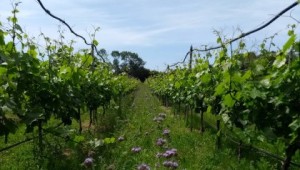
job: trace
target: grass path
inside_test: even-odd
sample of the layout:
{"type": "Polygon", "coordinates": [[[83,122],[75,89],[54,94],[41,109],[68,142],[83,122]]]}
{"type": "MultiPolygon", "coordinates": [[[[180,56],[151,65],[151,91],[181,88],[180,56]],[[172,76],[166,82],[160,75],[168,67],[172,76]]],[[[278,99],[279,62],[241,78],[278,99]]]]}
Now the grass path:
{"type": "Polygon", "coordinates": [[[252,162],[241,160],[239,164],[236,155],[231,149],[223,149],[216,152],[215,145],[215,133],[213,133],[208,130],[203,134],[201,134],[197,131],[191,132],[185,126],[185,120],[181,117],[174,117],[167,108],[162,107],[156,97],[152,95],[147,85],[141,84],[135,95],[134,101],[132,105],[132,111],[128,117],[127,122],[115,135],[124,137],[124,141],[118,142],[111,155],[107,160],[103,161],[102,169],[122,169],[126,170],[137,169],[138,166],[142,164],[146,164],[152,169],[168,169],[163,165],[165,161],[169,161],[178,163],[178,169],[196,170],[209,169],[257,169],[252,162]],[[163,153],[167,150],[173,148],[177,150],[177,156],[172,156],[171,158],[157,157],[157,154],[163,153]],[[155,122],[153,119],[161,113],[166,113],[166,118],[160,123],[155,122]],[[167,142],[162,146],[158,146],[156,142],[160,137],[167,142]],[[164,129],[170,129],[170,136],[168,137],[163,134],[164,129]],[[132,148],[137,148],[140,147],[141,151],[137,153],[132,152],[132,148]]]}

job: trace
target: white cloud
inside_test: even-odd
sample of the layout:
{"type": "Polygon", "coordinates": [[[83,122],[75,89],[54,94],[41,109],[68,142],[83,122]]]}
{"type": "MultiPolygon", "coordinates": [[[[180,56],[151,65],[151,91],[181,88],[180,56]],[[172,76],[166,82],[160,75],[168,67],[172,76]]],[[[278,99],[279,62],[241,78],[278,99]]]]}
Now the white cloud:
{"type": "MultiPolygon", "coordinates": [[[[232,35],[234,31],[233,28],[239,27],[244,31],[248,31],[260,25],[272,17],[270,14],[275,14],[295,1],[293,0],[267,0],[263,1],[259,0],[248,1],[234,0],[227,1],[213,0],[192,0],[188,1],[182,0],[129,0],[125,1],[117,0],[110,1],[98,0],[54,0],[48,1],[44,0],[43,3],[52,13],[60,17],[70,24],[74,30],[88,38],[88,33],[92,26],[99,26],[101,29],[97,36],[101,45],[109,49],[130,49],[139,51],[141,57],[146,56],[145,60],[161,62],[161,68],[164,63],[181,60],[183,55],[187,52],[189,44],[194,44],[199,46],[203,44],[214,44],[216,38],[212,30],[215,29],[223,29],[225,34],[232,35]],[[153,51],[157,52],[158,55],[153,58],[153,51]],[[165,53],[158,53],[162,49],[165,53]]],[[[57,37],[57,25],[61,24],[45,14],[39,6],[36,1],[23,0],[20,9],[19,19],[21,23],[31,35],[38,35],[41,30],[51,37],[57,37]]],[[[293,23],[293,20],[286,18],[280,18],[269,27],[262,31],[251,36],[252,39],[260,39],[286,28],[287,23],[293,23]]],[[[10,14],[11,8],[10,1],[0,3],[0,20],[5,23],[5,18],[10,14]]],[[[300,16],[300,10],[298,5],[293,12],[294,16],[300,16]]],[[[75,38],[70,34],[66,34],[66,37],[75,38]]],[[[82,44],[82,40],[75,39],[82,44]]],[[[281,37],[279,41],[283,41],[281,37]]]]}

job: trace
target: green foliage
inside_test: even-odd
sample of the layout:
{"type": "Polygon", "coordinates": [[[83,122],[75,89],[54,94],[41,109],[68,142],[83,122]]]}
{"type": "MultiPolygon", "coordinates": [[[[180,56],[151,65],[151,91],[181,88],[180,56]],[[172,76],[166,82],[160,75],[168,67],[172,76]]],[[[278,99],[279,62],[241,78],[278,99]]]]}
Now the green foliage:
{"type": "MultiPolygon", "coordinates": [[[[266,42],[265,40],[261,46],[261,54],[257,56],[248,52],[242,52],[246,45],[239,46],[239,49],[232,51],[232,56],[228,56],[227,48],[221,38],[216,39],[218,43],[222,44],[222,49],[216,52],[214,63],[211,64],[207,58],[197,58],[194,68],[190,70],[186,68],[178,68],[159,75],[148,80],[150,86],[156,95],[167,98],[174,105],[188,105],[192,108],[199,108],[201,112],[211,113],[222,116],[223,123],[229,128],[238,128],[242,130],[237,137],[250,143],[255,143],[257,140],[270,142],[279,141],[284,141],[286,149],[299,138],[299,112],[297,106],[299,106],[299,92],[300,66],[299,58],[292,52],[297,50],[296,35],[293,28],[289,32],[289,37],[287,41],[279,52],[272,52],[265,50],[266,42]]],[[[285,150],[281,150],[281,154],[285,155],[285,150]]]]}
{"type": "MultiPolygon", "coordinates": [[[[137,86],[137,80],[130,78],[126,75],[114,75],[113,71],[108,63],[103,63],[88,53],[89,49],[74,51],[73,42],[66,44],[62,34],[60,40],[53,40],[43,34],[41,35],[44,39],[46,45],[45,49],[33,42],[23,31],[20,25],[18,25],[16,5],[13,11],[13,16],[8,18],[13,28],[6,30],[0,29],[0,136],[4,136],[5,144],[9,141],[8,136],[20,130],[20,127],[26,126],[25,131],[28,136],[33,136],[37,141],[32,142],[39,147],[34,147],[39,168],[46,165],[44,163],[45,155],[49,148],[54,147],[56,152],[61,152],[60,143],[51,141],[48,147],[45,133],[50,133],[46,128],[54,118],[56,122],[61,123],[67,127],[74,125],[74,120],[81,123],[82,117],[86,110],[96,110],[101,107],[105,109],[112,105],[116,105],[126,95],[132,92],[137,86]],[[43,152],[46,147],[45,153],[43,152]]],[[[70,134],[52,130],[51,133],[57,135],[61,135],[62,138],[71,139],[79,145],[69,145],[75,148],[86,142],[89,138],[76,132],[73,136],[69,136],[70,134]]],[[[114,138],[108,138],[103,140],[105,144],[110,144],[115,142],[114,138]]],[[[98,45],[98,41],[94,40],[94,45],[98,45]]],[[[94,112],[96,118],[99,113],[94,112]]]]}
{"type": "Polygon", "coordinates": [[[106,138],[102,141],[106,144],[111,144],[115,143],[116,140],[113,136],[112,138],[106,138]]]}

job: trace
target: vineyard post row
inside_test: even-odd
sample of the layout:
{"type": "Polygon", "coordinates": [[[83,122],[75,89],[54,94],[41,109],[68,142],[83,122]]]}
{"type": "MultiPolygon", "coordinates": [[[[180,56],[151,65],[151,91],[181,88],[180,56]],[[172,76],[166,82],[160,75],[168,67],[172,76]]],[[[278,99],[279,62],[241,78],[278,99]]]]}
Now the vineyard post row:
{"type": "MultiPolygon", "coordinates": [[[[61,40],[54,40],[42,34],[45,41],[45,49],[36,43],[23,32],[22,28],[18,23],[17,13],[19,12],[17,8],[19,3],[15,3],[13,8],[11,17],[9,17],[9,21],[12,27],[4,30],[0,21],[0,102],[1,106],[0,111],[0,136],[4,136],[5,143],[7,143],[9,134],[15,133],[23,123],[26,125],[26,132],[33,136],[7,147],[0,149],[1,152],[37,138],[40,151],[43,152],[43,146],[44,126],[53,118],[65,125],[71,125],[74,120],[79,122],[79,134],[82,130],[81,119],[84,110],[89,110],[90,116],[90,126],[99,113],[97,110],[101,106],[104,113],[113,101],[113,103],[121,104],[122,98],[133,91],[137,87],[138,81],[125,75],[114,75],[112,68],[108,63],[104,63],[87,49],[82,49],[77,52],[74,52],[73,43],[63,43],[63,34],[61,40]],[[37,136],[34,136],[35,132],[35,128],[37,128],[37,136]]],[[[92,49],[98,44],[96,40],[93,40],[92,49]]],[[[119,107],[119,113],[123,112],[119,107]]]]}
{"type": "MultiPolygon", "coordinates": [[[[272,19],[261,27],[257,28],[229,41],[224,40],[218,35],[218,46],[201,50],[190,48],[183,61],[170,66],[164,73],[148,80],[153,92],[163,100],[163,103],[174,106],[176,112],[180,113],[182,107],[187,121],[189,120],[191,131],[193,127],[192,123],[195,116],[194,109],[196,108],[200,111],[201,131],[204,131],[203,113],[215,115],[217,134],[217,149],[221,144],[221,138],[222,126],[239,133],[237,136],[239,142],[237,142],[241,149],[243,143],[252,145],[261,141],[274,144],[274,140],[269,140],[270,136],[276,136],[276,141],[280,141],[285,147],[281,154],[286,157],[283,161],[281,157],[272,153],[273,158],[283,162],[282,169],[288,169],[291,164],[299,167],[299,163],[292,162],[292,158],[300,147],[300,118],[299,107],[300,103],[299,99],[300,89],[300,43],[295,32],[296,26],[292,24],[288,32],[289,37],[285,44],[276,52],[272,52],[267,46],[267,40],[262,42],[258,55],[248,51],[242,38],[260,30],[268,26],[284,13],[289,10],[298,5],[297,1],[282,11],[272,19]],[[188,67],[179,67],[178,64],[184,63],[188,55],[190,56],[188,67]],[[199,52],[198,56],[192,69],[192,60],[193,52],[199,52]],[[237,49],[232,50],[232,42],[239,40],[237,49]],[[205,57],[200,57],[200,52],[206,52],[205,57]],[[214,63],[211,64],[209,59],[214,57],[214,63]],[[246,138],[248,142],[242,142],[246,138]],[[176,66],[175,70],[170,68],[176,66]]],[[[275,45],[272,41],[270,47],[275,45]]],[[[257,148],[262,153],[263,149],[257,148]]]]}

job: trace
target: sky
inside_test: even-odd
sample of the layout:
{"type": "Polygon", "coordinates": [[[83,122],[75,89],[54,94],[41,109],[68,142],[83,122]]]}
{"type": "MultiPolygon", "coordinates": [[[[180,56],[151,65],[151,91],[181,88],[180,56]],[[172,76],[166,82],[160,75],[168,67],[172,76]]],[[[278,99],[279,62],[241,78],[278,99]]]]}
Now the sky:
{"type": "MultiPolygon", "coordinates": [[[[251,30],[261,25],[269,20],[276,14],[297,0],[190,0],[119,0],[42,0],[44,6],[57,16],[63,19],[78,33],[89,39],[89,35],[95,27],[100,27],[100,31],[96,34],[96,38],[99,43],[98,48],[103,48],[110,52],[114,50],[136,52],[146,63],[147,68],[159,70],[164,70],[169,65],[183,60],[191,45],[196,48],[203,48],[203,45],[213,46],[217,45],[214,30],[220,31],[227,38],[232,38],[239,35],[238,28],[244,32],[251,30]]],[[[47,36],[54,38],[58,38],[58,25],[65,31],[65,37],[70,40],[76,40],[76,48],[89,48],[84,44],[82,40],[69,33],[66,27],[46,14],[41,8],[36,0],[21,0],[18,17],[19,23],[25,31],[31,36],[37,37],[42,32],[47,36]]],[[[263,39],[277,33],[280,34],[274,38],[274,42],[280,47],[287,39],[287,25],[297,23],[289,16],[290,14],[300,21],[300,4],[292,10],[288,12],[265,29],[246,38],[249,48],[254,48],[253,45],[258,45],[263,39]]],[[[1,0],[0,11],[0,20],[3,24],[7,23],[6,18],[11,15],[12,5],[12,0],[1,0]]],[[[298,27],[296,32],[300,32],[298,27]]]]}

